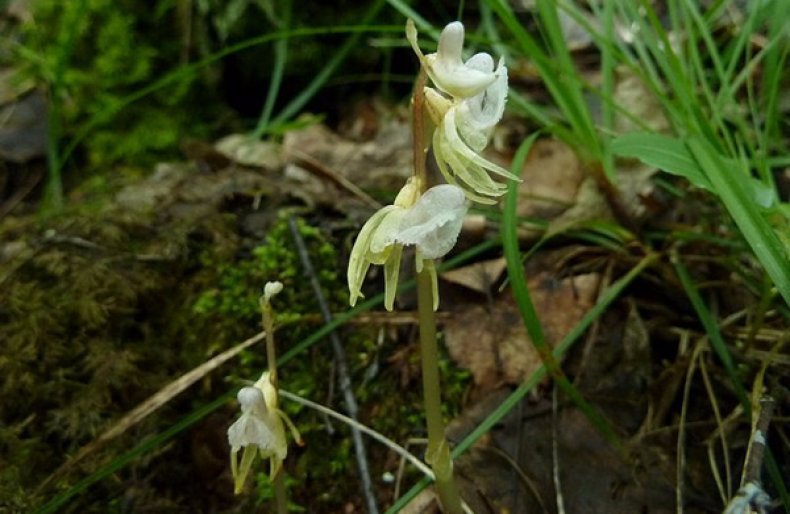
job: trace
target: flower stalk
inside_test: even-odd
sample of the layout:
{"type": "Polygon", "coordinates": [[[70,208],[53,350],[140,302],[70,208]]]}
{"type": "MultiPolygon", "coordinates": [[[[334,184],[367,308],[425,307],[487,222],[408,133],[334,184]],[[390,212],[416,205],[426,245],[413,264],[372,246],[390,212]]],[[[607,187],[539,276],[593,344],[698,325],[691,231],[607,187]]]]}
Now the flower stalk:
{"type": "MultiPolygon", "coordinates": [[[[434,297],[434,278],[427,267],[423,266],[417,276],[418,309],[424,409],[428,436],[426,460],[434,472],[436,492],[443,510],[449,514],[461,514],[463,510],[460,495],[454,478],[452,461],[445,435],[445,430],[441,408],[441,390],[439,372],[435,312],[438,296],[434,297]]],[[[414,173],[417,183],[423,184],[423,194],[429,183],[426,165],[425,128],[425,96],[426,72],[422,68],[416,81],[412,102],[412,127],[414,166],[414,173]]],[[[429,266],[433,267],[432,259],[429,266]]]]}
{"type": "MultiPolygon", "coordinates": [[[[276,358],[276,350],[274,336],[274,313],[271,304],[271,299],[282,290],[283,286],[281,282],[269,282],[265,285],[264,294],[260,300],[263,327],[266,333],[266,346],[268,373],[268,379],[275,392],[275,407],[278,407],[278,380],[276,358]]],[[[277,473],[272,477],[272,484],[274,492],[274,501],[277,514],[287,514],[288,510],[287,505],[287,493],[284,473],[277,473]]]]}
{"type": "Polygon", "coordinates": [[[435,488],[444,512],[448,514],[460,514],[464,511],[453,473],[453,466],[448,444],[445,435],[445,429],[441,409],[441,392],[438,361],[438,353],[432,279],[428,270],[424,268],[417,276],[418,309],[420,334],[420,346],[423,386],[424,407],[428,437],[426,460],[433,470],[435,477],[435,488]]]}
{"type": "Polygon", "coordinates": [[[363,226],[351,250],[348,269],[349,300],[352,306],[363,296],[362,287],[370,265],[384,266],[385,309],[393,310],[404,246],[413,246],[415,250],[424,404],[428,436],[427,462],[433,468],[437,495],[443,511],[448,514],[461,514],[465,509],[453,474],[453,465],[442,416],[435,314],[439,299],[435,260],[444,257],[455,245],[470,201],[493,204],[508,188],[493,179],[492,175],[519,180],[507,170],[481,156],[495,126],[502,117],[507,96],[507,69],[502,58],[496,63],[489,54],[479,53],[463,62],[464,26],[459,22],[451,22],[442,31],[437,52],[426,55],[419,49],[416,26],[408,19],[406,26],[406,36],[421,63],[412,98],[412,126],[414,173],[398,194],[393,203],[377,211],[363,226]],[[427,147],[433,145],[437,167],[448,184],[431,185],[426,166],[427,147]],[[426,131],[426,122],[433,121],[432,131],[426,131]]]}

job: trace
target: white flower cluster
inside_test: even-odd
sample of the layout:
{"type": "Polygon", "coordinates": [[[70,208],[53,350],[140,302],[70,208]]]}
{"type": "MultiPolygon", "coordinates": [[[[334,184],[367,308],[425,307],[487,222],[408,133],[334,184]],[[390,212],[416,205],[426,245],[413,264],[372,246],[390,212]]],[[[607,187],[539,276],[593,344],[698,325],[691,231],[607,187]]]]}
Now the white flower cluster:
{"type": "Polygon", "coordinates": [[[416,247],[416,265],[418,273],[425,267],[431,275],[434,287],[434,308],[438,306],[437,281],[433,260],[445,256],[456,243],[470,201],[493,204],[506,190],[507,186],[492,179],[489,172],[514,180],[519,180],[506,170],[482,157],[480,153],[487,145],[493,128],[503,115],[507,94],[507,70],[501,58],[496,66],[490,54],[477,53],[465,62],[462,58],[464,27],[459,21],[448,24],[441,33],[437,52],[425,56],[418,47],[415,24],[409,19],[406,28],[406,35],[434,86],[424,89],[426,109],[436,125],[432,141],[438,167],[448,183],[431,188],[421,194],[424,188],[417,178],[411,178],[398,194],[393,204],[380,209],[365,223],[354,244],[348,265],[348,282],[352,307],[362,296],[361,287],[370,265],[383,265],[385,274],[385,307],[392,311],[397,285],[403,247],[410,245],[416,247]]]}
{"type": "Polygon", "coordinates": [[[432,143],[438,166],[448,183],[461,186],[470,200],[491,204],[506,191],[507,186],[491,179],[489,172],[514,180],[520,180],[503,168],[483,158],[480,153],[486,147],[493,128],[501,120],[504,110],[508,88],[507,70],[502,58],[495,67],[493,57],[486,53],[477,53],[463,63],[462,56],[464,37],[464,26],[459,22],[452,22],[445,27],[440,36],[437,52],[424,56],[417,43],[417,31],[410,19],[406,31],[407,37],[435,88],[426,87],[424,92],[428,112],[437,126],[432,143]]]}

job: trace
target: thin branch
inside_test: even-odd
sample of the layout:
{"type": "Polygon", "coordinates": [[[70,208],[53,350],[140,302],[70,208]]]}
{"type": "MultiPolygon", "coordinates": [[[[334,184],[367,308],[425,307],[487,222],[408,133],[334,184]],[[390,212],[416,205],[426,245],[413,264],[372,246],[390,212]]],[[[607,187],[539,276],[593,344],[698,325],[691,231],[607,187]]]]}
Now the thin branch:
{"type": "Polygon", "coordinates": [[[279,392],[282,397],[298,403],[328,416],[330,416],[348,425],[353,429],[363,433],[380,443],[386,446],[412,464],[433,481],[434,475],[430,468],[414,455],[405,448],[380,433],[375,431],[355,420],[320,404],[311,401],[297,395],[281,389],[279,392]]]}
{"type": "Polygon", "coordinates": [[[750,443],[746,456],[740,488],[724,510],[724,514],[740,514],[750,512],[764,514],[769,511],[771,503],[770,496],[762,489],[761,472],[766,446],[767,434],[776,401],[770,397],[763,397],[760,401],[759,415],[753,427],[750,443]]]}
{"type": "MultiPolygon", "coordinates": [[[[331,332],[329,336],[337,365],[338,379],[346,408],[350,418],[357,422],[358,414],[358,406],[351,385],[345,351],[336,332],[331,332]]],[[[332,316],[311,262],[305,243],[300,234],[294,218],[290,217],[288,222],[305,274],[309,279],[318,303],[322,316],[327,324],[332,322],[332,316]]],[[[369,470],[364,443],[362,439],[360,430],[357,425],[351,425],[355,453],[363,491],[370,514],[378,514],[379,511],[369,470]]]]}

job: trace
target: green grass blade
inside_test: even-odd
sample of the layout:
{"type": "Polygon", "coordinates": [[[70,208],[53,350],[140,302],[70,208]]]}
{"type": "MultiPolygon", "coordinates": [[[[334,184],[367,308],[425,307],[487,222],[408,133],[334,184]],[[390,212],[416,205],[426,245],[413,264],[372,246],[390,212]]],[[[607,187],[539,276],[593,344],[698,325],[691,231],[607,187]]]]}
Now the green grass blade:
{"type": "Polygon", "coordinates": [[[614,154],[625,157],[636,158],[645,163],[671,174],[684,177],[695,186],[710,191],[714,191],[713,186],[700,168],[690,151],[686,147],[682,140],[658,134],[648,133],[629,133],[616,138],[612,143],[611,147],[614,154]]]}
{"type": "Polygon", "coordinates": [[[352,25],[342,26],[299,28],[289,30],[273,32],[243,41],[225,48],[198,61],[182,66],[165,75],[158,80],[122,98],[110,108],[93,115],[81,128],[70,141],[63,153],[61,162],[65,162],[81,142],[95,129],[108,121],[123,109],[176,82],[186,75],[191,74],[230,55],[283,38],[290,38],[313,37],[333,34],[354,33],[376,33],[387,32],[394,33],[403,31],[403,27],[399,25],[352,25]]]}
{"type": "Polygon", "coordinates": [[[430,22],[429,22],[410,6],[405,2],[401,0],[387,0],[388,4],[397,11],[402,14],[405,18],[412,19],[420,30],[429,32],[433,37],[438,39],[439,32],[434,28],[430,22]]]}
{"type": "MultiPolygon", "coordinates": [[[[711,346],[723,365],[726,373],[734,389],[739,402],[743,406],[746,417],[751,420],[752,405],[747,392],[738,375],[735,364],[722,336],[716,321],[705,304],[693,279],[679,257],[676,250],[672,252],[671,261],[683,287],[698,317],[704,328],[711,346]]],[[[770,448],[766,446],[765,465],[772,482],[776,487],[778,491],[786,512],[790,512],[790,496],[784,483],[784,479],[770,448]]]]}
{"type": "MultiPolygon", "coordinates": [[[[598,144],[597,138],[591,139],[590,131],[585,121],[587,113],[584,106],[579,104],[574,92],[578,87],[578,77],[574,75],[569,78],[564,77],[563,71],[557,69],[556,63],[552,59],[526,30],[516,16],[506,0],[486,0],[491,8],[497,15],[514,37],[522,53],[531,59],[538,70],[545,86],[573,129],[568,135],[567,143],[580,151],[586,159],[594,157],[598,144]]],[[[552,2],[552,9],[556,9],[552,2]]]]}
{"type": "MultiPolygon", "coordinates": [[[[273,126],[286,122],[300,112],[307,103],[326,83],[341,64],[345,61],[348,56],[359,44],[362,32],[354,32],[343,44],[304,90],[285,106],[281,112],[271,121],[273,126]]],[[[386,0],[375,0],[365,13],[358,26],[362,28],[369,27],[371,22],[385,5],[386,0]]]]}
{"type": "Polygon", "coordinates": [[[701,140],[692,137],[686,143],[702,171],[715,186],[716,191],[724,205],[763,266],[786,303],[790,306],[790,257],[776,234],[760,211],[751,195],[753,179],[738,171],[731,168],[720,156],[701,140]]]}
{"type": "Polygon", "coordinates": [[[556,63],[558,68],[551,71],[562,78],[561,83],[571,109],[565,112],[577,131],[576,137],[582,136],[586,144],[586,149],[596,161],[602,161],[602,155],[599,138],[582,90],[583,82],[567,44],[566,38],[559,21],[557,0],[545,0],[537,3],[538,10],[541,22],[547,36],[551,50],[551,62],[556,63]]]}
{"type": "Polygon", "coordinates": [[[743,406],[747,415],[751,409],[750,401],[742,382],[739,377],[732,357],[724,341],[716,321],[712,316],[704,302],[695,283],[685,266],[681,261],[676,251],[671,254],[671,261],[678,277],[700,321],[704,327],[712,348],[723,365],[737,396],[738,400],[743,406]]]}
{"type": "MultiPolygon", "coordinates": [[[[504,208],[502,227],[502,238],[504,254],[506,258],[509,281],[519,311],[530,338],[544,365],[548,368],[552,378],[562,390],[585,415],[608,441],[618,447],[623,447],[620,439],[600,412],[586,400],[567,378],[552,353],[552,349],[546,341],[544,333],[528,288],[518,243],[516,216],[516,207],[518,192],[518,183],[510,180],[504,208]]],[[[536,133],[522,143],[514,156],[511,171],[519,176],[529,151],[538,134],[536,133]]]]}
{"type": "Polygon", "coordinates": [[[59,51],[55,60],[55,67],[49,87],[49,111],[47,115],[47,138],[46,147],[48,176],[44,196],[44,209],[60,209],[63,205],[63,190],[61,174],[65,159],[61,152],[61,98],[63,94],[64,80],[68,64],[71,60],[80,30],[79,26],[85,18],[86,0],[81,0],[73,10],[66,8],[66,15],[62,18],[59,29],[64,35],[63,40],[59,42],[59,51]]]}
{"type": "MultiPolygon", "coordinates": [[[[252,138],[259,139],[268,127],[277,97],[281,86],[288,55],[288,38],[284,37],[274,42],[274,60],[273,67],[270,79],[269,87],[263,109],[257,125],[252,134],[252,138]]],[[[289,28],[292,11],[292,0],[285,0],[283,3],[284,14],[279,24],[280,28],[287,30],[289,28]]]]}
{"type": "Polygon", "coordinates": [[[199,421],[234,397],[235,391],[230,391],[215,400],[195,410],[164,431],[138,445],[133,449],[114,459],[110,463],[91,474],[55,497],[37,510],[34,514],[50,514],[58,512],[68,501],[94,484],[118,471],[139,457],[163,445],[176,435],[199,421]]]}

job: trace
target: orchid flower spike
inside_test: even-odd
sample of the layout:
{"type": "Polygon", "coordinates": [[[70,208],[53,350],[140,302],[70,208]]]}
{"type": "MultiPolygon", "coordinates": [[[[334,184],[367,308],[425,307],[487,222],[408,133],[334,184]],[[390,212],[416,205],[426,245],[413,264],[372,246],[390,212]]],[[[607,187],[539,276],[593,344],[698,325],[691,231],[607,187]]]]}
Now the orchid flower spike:
{"type": "Polygon", "coordinates": [[[265,372],[254,387],[245,387],[240,390],[237,396],[242,412],[241,416],[230,426],[227,432],[231,451],[231,469],[234,480],[234,493],[239,494],[242,489],[256,456],[270,460],[270,475],[272,479],[277,475],[287,454],[287,444],[283,422],[288,425],[296,441],[301,445],[301,438],[298,431],[291,421],[277,406],[277,394],[269,378],[269,373],[265,372]],[[240,463],[237,454],[244,448],[240,463]]]}
{"type": "MultiPolygon", "coordinates": [[[[432,88],[425,88],[426,102],[428,111],[437,127],[433,134],[432,143],[437,166],[447,182],[463,188],[469,199],[481,203],[494,204],[495,198],[504,194],[508,188],[505,184],[493,180],[489,174],[492,173],[510,180],[521,180],[504,168],[484,158],[480,154],[487,145],[491,133],[503,114],[507,91],[507,71],[501,61],[495,72],[498,79],[484,91],[473,97],[454,102],[449,102],[432,88]]],[[[486,65],[486,60],[493,69],[493,62],[488,54],[477,54],[484,55],[489,59],[479,58],[481,65],[486,65]]]]}
{"type": "Polygon", "coordinates": [[[507,69],[501,57],[495,67],[493,56],[486,53],[475,54],[465,62],[460,62],[463,43],[463,25],[459,22],[449,23],[442,32],[437,53],[423,56],[416,42],[417,33],[413,23],[409,20],[406,27],[407,36],[427,73],[433,82],[435,88],[426,87],[424,91],[427,111],[436,125],[432,142],[438,167],[448,183],[460,186],[469,199],[481,203],[493,204],[507,189],[506,185],[493,180],[489,173],[496,174],[511,180],[520,180],[504,168],[480,156],[487,144],[494,127],[502,118],[507,97],[508,83],[507,69]],[[458,84],[474,84],[474,87],[457,87],[458,84]]]}
{"type": "MultiPolygon", "coordinates": [[[[463,190],[453,185],[441,185],[430,189],[420,196],[418,180],[412,177],[400,192],[394,203],[379,210],[365,223],[356,240],[350,255],[348,271],[348,281],[350,296],[350,304],[354,306],[358,298],[364,297],[360,290],[370,264],[384,265],[385,277],[385,308],[392,311],[397,286],[403,247],[410,244],[416,247],[418,272],[427,264],[436,289],[436,274],[432,260],[445,256],[455,244],[468,206],[463,190]]],[[[434,300],[438,302],[438,295],[434,293],[434,300]]]]}

